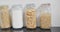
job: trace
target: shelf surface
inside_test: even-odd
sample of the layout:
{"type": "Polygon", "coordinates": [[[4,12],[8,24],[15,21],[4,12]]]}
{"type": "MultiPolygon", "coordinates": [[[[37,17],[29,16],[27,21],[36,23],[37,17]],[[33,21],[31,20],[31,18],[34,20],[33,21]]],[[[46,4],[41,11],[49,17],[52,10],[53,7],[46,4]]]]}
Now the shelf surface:
{"type": "Polygon", "coordinates": [[[31,29],[24,28],[20,29],[0,29],[0,32],[56,32],[60,32],[59,29],[60,31],[60,28],[54,27],[50,29],[42,29],[38,28],[34,29],[31,30],[31,29]]]}

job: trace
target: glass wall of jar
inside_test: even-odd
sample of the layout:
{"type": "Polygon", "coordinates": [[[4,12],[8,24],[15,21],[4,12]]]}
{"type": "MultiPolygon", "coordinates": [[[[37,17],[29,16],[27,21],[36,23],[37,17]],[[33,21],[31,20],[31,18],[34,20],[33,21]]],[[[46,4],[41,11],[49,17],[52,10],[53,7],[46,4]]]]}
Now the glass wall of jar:
{"type": "Polygon", "coordinates": [[[0,32],[1,30],[1,24],[2,20],[1,15],[1,10],[0,13],[0,32]]]}

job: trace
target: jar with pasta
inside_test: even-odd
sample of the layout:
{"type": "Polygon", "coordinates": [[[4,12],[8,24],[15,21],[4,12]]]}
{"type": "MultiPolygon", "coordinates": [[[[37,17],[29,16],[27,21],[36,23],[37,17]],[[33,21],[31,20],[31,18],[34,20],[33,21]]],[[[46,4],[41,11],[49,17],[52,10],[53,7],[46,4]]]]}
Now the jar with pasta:
{"type": "Polygon", "coordinates": [[[9,12],[8,6],[5,5],[0,7],[0,11],[3,12],[1,14],[1,18],[2,22],[1,23],[1,27],[2,29],[9,28],[11,27],[10,23],[10,19],[9,12]]]}
{"type": "Polygon", "coordinates": [[[26,27],[30,29],[35,29],[36,27],[36,12],[35,5],[33,4],[27,4],[25,10],[25,17],[26,23],[26,27]]]}
{"type": "Polygon", "coordinates": [[[50,29],[51,25],[51,6],[48,2],[48,4],[42,4],[40,7],[40,27],[43,29],[50,29]]]}

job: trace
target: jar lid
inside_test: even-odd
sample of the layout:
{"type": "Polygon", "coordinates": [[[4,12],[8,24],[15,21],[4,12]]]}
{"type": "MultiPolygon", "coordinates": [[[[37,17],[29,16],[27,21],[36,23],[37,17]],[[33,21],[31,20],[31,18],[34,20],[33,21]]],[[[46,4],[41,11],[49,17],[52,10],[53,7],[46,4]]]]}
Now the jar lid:
{"type": "Polygon", "coordinates": [[[46,4],[42,4],[40,7],[44,9],[47,8],[51,7],[50,6],[50,3],[46,4]]]}

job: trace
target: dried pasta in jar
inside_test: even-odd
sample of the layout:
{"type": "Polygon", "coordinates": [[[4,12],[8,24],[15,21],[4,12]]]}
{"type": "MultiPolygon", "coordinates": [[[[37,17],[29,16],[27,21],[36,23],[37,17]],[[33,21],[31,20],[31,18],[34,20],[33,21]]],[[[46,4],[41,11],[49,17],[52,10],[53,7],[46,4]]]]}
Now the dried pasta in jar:
{"type": "Polygon", "coordinates": [[[26,23],[26,27],[29,28],[33,29],[36,28],[36,10],[34,6],[34,4],[29,4],[27,5],[25,11],[26,9],[25,13],[26,23]]]}
{"type": "Polygon", "coordinates": [[[2,6],[0,7],[1,9],[0,10],[2,11],[1,14],[2,21],[1,24],[1,28],[4,28],[2,29],[6,28],[10,28],[11,27],[10,23],[9,12],[8,13],[9,9],[8,11],[8,6],[2,6]]]}
{"type": "Polygon", "coordinates": [[[44,29],[50,29],[51,25],[51,11],[50,6],[51,8],[50,4],[42,4],[40,8],[41,9],[40,14],[40,27],[44,29]]]}

